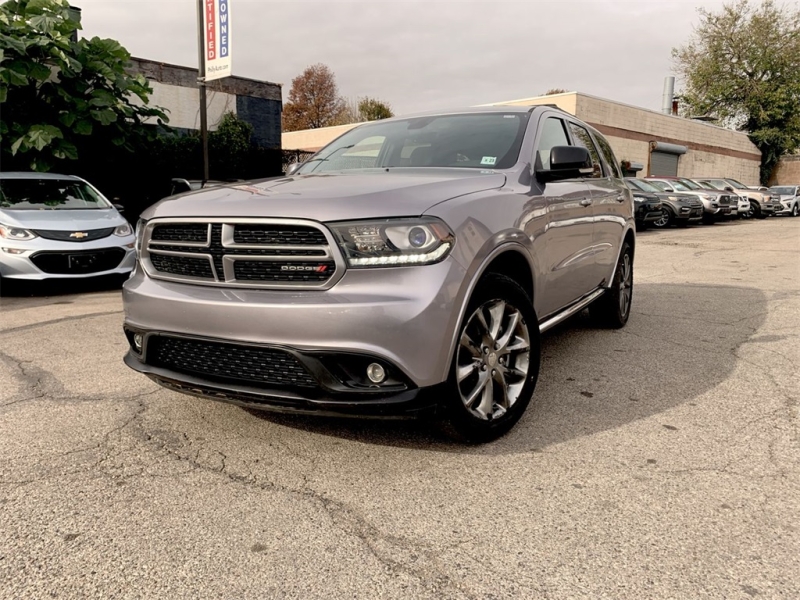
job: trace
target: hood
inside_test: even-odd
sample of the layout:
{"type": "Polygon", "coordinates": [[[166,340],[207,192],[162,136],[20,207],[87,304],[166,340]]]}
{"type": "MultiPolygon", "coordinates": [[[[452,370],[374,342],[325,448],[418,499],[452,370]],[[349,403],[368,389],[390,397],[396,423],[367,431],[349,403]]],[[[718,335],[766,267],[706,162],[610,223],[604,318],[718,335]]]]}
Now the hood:
{"type": "Polygon", "coordinates": [[[163,200],[141,214],[144,219],[167,217],[257,217],[302,218],[320,221],[328,221],[420,215],[438,203],[464,195],[502,187],[506,180],[505,175],[489,170],[424,168],[420,169],[377,169],[366,171],[302,175],[227,185],[184,194],[163,200]]]}
{"type": "Polygon", "coordinates": [[[127,223],[115,208],[108,209],[64,210],[58,209],[54,210],[40,209],[26,210],[0,209],[0,222],[6,224],[34,230],[60,230],[69,231],[99,229],[114,227],[127,223]]]}
{"type": "Polygon", "coordinates": [[[632,191],[635,202],[640,202],[644,201],[653,202],[660,202],[660,198],[654,193],[638,191],[637,189],[632,191]]]}

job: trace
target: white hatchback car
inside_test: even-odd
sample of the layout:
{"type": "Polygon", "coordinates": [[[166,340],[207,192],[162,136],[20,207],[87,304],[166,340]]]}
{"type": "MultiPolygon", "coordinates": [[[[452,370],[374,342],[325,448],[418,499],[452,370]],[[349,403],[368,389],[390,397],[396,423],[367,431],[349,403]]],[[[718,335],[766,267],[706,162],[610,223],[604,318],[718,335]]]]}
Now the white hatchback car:
{"type": "Polygon", "coordinates": [[[73,176],[27,172],[0,173],[0,279],[39,280],[54,278],[78,278],[131,273],[135,263],[135,244],[134,231],[122,215],[99,191],[84,180],[73,176]]]}
{"type": "Polygon", "coordinates": [[[769,188],[769,192],[780,197],[781,208],[774,214],[779,215],[790,215],[794,217],[800,216],[800,186],[774,186],[769,188]]]}

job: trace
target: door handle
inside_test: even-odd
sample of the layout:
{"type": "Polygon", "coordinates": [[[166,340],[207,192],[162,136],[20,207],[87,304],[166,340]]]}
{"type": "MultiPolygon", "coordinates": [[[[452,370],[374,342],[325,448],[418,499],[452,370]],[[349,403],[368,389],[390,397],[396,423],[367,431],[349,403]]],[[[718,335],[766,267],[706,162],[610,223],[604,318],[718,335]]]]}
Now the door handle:
{"type": "Polygon", "coordinates": [[[580,205],[586,207],[590,206],[593,202],[592,199],[588,198],[586,198],[580,201],[580,205]]]}

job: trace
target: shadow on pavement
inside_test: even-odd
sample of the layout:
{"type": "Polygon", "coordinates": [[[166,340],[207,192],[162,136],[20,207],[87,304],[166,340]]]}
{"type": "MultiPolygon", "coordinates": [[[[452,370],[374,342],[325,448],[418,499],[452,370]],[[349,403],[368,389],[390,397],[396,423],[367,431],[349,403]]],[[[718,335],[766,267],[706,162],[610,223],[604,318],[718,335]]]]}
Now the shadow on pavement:
{"type": "Polygon", "coordinates": [[[766,297],[760,290],[742,287],[663,284],[638,284],[635,288],[633,312],[626,328],[614,331],[594,329],[586,314],[579,315],[544,336],[542,343],[542,368],[534,399],[522,419],[510,433],[500,440],[481,446],[467,446],[450,442],[434,424],[414,421],[384,421],[320,418],[277,414],[247,410],[252,414],[282,426],[364,443],[450,452],[488,454],[525,453],[618,427],[660,413],[701,396],[728,378],[737,362],[734,352],[758,330],[766,316],[766,297]]]}
{"type": "Polygon", "coordinates": [[[128,275],[108,275],[110,276],[92,277],[81,279],[53,279],[41,281],[32,281],[3,279],[0,283],[0,296],[7,298],[16,297],[20,298],[29,297],[48,297],[80,294],[104,291],[111,291],[121,289],[122,285],[127,279],[128,275]]]}

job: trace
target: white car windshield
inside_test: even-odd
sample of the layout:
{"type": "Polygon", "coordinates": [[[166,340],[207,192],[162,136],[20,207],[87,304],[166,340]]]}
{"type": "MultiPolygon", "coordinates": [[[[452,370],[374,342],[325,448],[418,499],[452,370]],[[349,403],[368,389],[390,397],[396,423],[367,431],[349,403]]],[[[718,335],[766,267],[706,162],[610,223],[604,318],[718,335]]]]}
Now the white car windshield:
{"type": "Polygon", "coordinates": [[[0,182],[0,209],[9,210],[72,210],[105,209],[110,208],[110,204],[92,188],[82,181],[61,179],[13,178],[2,178],[0,182]]]}

